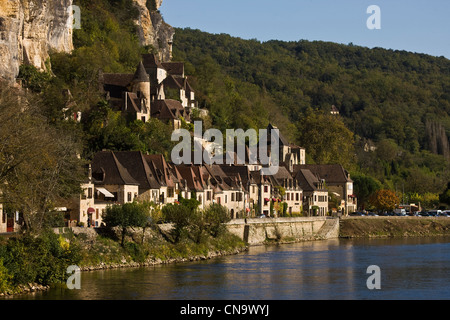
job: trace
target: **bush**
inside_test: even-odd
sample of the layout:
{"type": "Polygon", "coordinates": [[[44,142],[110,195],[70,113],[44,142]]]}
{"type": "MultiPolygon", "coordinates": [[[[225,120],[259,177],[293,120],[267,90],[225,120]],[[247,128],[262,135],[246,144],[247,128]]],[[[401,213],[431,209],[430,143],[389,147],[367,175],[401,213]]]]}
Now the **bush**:
{"type": "Polygon", "coordinates": [[[149,222],[150,215],[149,212],[149,207],[145,204],[135,202],[130,203],[126,203],[122,205],[114,205],[107,208],[106,213],[102,216],[103,220],[108,227],[113,227],[118,226],[122,228],[122,236],[121,245],[124,246],[124,241],[128,226],[129,227],[146,227],[149,222]]]}
{"type": "Polygon", "coordinates": [[[0,286],[4,287],[9,284],[14,287],[22,284],[35,283],[46,285],[65,281],[67,277],[66,271],[68,266],[78,264],[81,260],[80,249],[76,243],[72,242],[67,242],[65,238],[49,231],[44,233],[37,237],[33,237],[28,235],[18,238],[12,238],[4,245],[0,246],[0,261],[3,261],[0,265],[0,278],[4,279],[0,282],[0,286]],[[8,282],[4,282],[6,278],[8,282]]]}
{"type": "Polygon", "coordinates": [[[203,217],[205,225],[210,234],[214,237],[221,235],[226,229],[223,224],[231,220],[228,214],[227,209],[223,206],[219,204],[214,203],[207,208],[203,211],[203,217]]]}
{"type": "Polygon", "coordinates": [[[195,222],[198,222],[197,212],[194,208],[190,208],[184,205],[172,204],[167,204],[162,210],[163,216],[165,221],[169,223],[173,223],[174,227],[172,231],[175,243],[179,242],[182,238],[188,235],[188,227],[195,225],[195,222]]]}

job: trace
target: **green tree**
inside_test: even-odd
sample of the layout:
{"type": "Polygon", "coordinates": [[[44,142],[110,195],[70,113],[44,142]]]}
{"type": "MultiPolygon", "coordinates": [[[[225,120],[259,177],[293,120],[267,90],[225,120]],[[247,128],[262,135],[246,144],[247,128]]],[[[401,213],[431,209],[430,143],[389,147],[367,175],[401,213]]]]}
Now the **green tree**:
{"type": "Polygon", "coordinates": [[[445,189],[439,196],[439,201],[442,203],[446,204],[450,206],[450,181],[447,185],[446,191],[445,189]]]}
{"type": "Polygon", "coordinates": [[[205,209],[203,211],[203,217],[206,226],[210,234],[214,237],[216,237],[225,232],[226,228],[223,224],[231,220],[230,219],[227,209],[223,206],[217,203],[213,203],[205,209]]]}
{"type": "Polygon", "coordinates": [[[302,119],[298,123],[298,141],[306,150],[316,163],[327,164],[338,163],[349,169],[353,167],[355,158],[354,143],[353,133],[347,128],[341,119],[330,114],[326,114],[317,110],[311,111],[302,119]]]}
{"type": "Polygon", "coordinates": [[[0,87],[0,139],[2,143],[0,147],[0,183],[2,187],[2,202],[10,208],[23,214],[24,222],[26,230],[39,232],[45,219],[45,215],[51,211],[62,201],[81,192],[80,184],[84,177],[83,167],[84,163],[78,156],[81,152],[81,145],[72,135],[72,133],[49,125],[47,119],[42,115],[39,97],[34,94],[28,94],[23,91],[12,89],[8,87],[0,87]]]}
{"type": "Polygon", "coordinates": [[[131,202],[120,205],[115,205],[107,207],[106,211],[102,217],[107,227],[114,227],[118,226],[122,229],[121,236],[121,245],[124,246],[124,240],[127,233],[127,229],[130,227],[138,227],[145,228],[149,221],[150,214],[147,205],[136,202],[131,202]]]}
{"type": "Polygon", "coordinates": [[[357,195],[358,203],[362,208],[366,208],[370,201],[371,196],[378,190],[382,188],[382,184],[373,177],[358,173],[352,173],[351,178],[353,182],[354,193],[357,195]]]}

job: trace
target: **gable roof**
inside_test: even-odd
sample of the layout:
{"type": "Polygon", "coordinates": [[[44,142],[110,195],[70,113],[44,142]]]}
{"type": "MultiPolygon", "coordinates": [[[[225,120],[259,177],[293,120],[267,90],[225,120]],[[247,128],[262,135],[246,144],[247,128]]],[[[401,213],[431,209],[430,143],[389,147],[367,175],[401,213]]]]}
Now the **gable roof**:
{"type": "Polygon", "coordinates": [[[113,151],[102,151],[95,154],[92,163],[92,169],[93,177],[99,173],[103,174],[103,180],[95,180],[94,183],[105,185],[139,185],[139,182],[135,180],[124,166],[120,162],[116,156],[113,151]]]}
{"type": "Polygon", "coordinates": [[[103,79],[103,85],[117,86],[118,87],[127,88],[132,81],[135,75],[133,74],[126,74],[120,73],[116,74],[110,73],[105,73],[102,75],[103,79]]]}
{"type": "Polygon", "coordinates": [[[328,185],[339,184],[343,184],[347,182],[352,182],[347,171],[339,164],[306,164],[302,165],[294,165],[294,171],[301,169],[308,169],[314,174],[320,178],[318,179],[324,179],[328,185]]]}
{"type": "Polygon", "coordinates": [[[144,157],[158,182],[161,186],[174,187],[176,182],[179,182],[176,176],[170,169],[169,165],[165,160],[163,155],[159,154],[154,154],[150,155],[144,155],[144,157]]]}
{"type": "Polygon", "coordinates": [[[168,74],[176,76],[184,77],[184,63],[182,62],[163,62],[162,65],[166,70],[168,73],[168,74]]]}
{"type": "Polygon", "coordinates": [[[305,169],[302,169],[298,170],[295,176],[295,178],[298,182],[299,186],[301,187],[303,191],[310,192],[318,190],[317,186],[318,186],[319,181],[317,177],[309,170],[305,169]]]}
{"type": "Polygon", "coordinates": [[[114,153],[122,165],[127,169],[130,174],[135,180],[139,182],[140,189],[144,190],[155,189],[159,189],[160,185],[157,181],[155,176],[144,157],[143,153],[140,151],[122,151],[114,153]]]}
{"type": "Polygon", "coordinates": [[[157,68],[164,69],[163,65],[160,63],[155,54],[143,54],[142,57],[142,62],[145,68],[145,69],[152,68],[157,68]]]}

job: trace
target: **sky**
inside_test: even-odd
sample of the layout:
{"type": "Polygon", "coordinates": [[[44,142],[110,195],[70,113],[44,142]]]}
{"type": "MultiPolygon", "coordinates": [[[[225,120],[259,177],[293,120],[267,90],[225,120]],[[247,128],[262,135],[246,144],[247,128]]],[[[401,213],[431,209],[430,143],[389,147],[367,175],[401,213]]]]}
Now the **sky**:
{"type": "Polygon", "coordinates": [[[166,22],[174,27],[198,29],[211,33],[224,33],[245,39],[256,39],[261,41],[276,40],[290,41],[307,40],[312,41],[316,40],[358,45],[371,48],[375,47],[429,54],[435,56],[444,56],[450,60],[450,0],[300,0],[164,0],[160,9],[166,22]],[[371,5],[378,6],[380,12],[367,11],[371,5]],[[379,22],[379,30],[372,27],[379,22]]]}

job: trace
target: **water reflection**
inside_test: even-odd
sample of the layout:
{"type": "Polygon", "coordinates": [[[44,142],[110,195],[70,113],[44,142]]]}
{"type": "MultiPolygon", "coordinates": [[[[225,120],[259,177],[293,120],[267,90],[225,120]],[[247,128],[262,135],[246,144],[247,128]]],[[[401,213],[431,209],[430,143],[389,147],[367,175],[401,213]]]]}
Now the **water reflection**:
{"type": "Polygon", "coordinates": [[[209,300],[235,300],[248,299],[252,300],[335,299],[450,299],[450,276],[447,270],[450,260],[450,238],[410,238],[405,239],[350,240],[341,239],[309,242],[276,246],[253,247],[247,252],[237,255],[218,258],[207,261],[131,269],[106,270],[82,273],[81,290],[67,290],[63,286],[26,298],[39,299],[108,299],[209,300]],[[368,265],[378,265],[381,270],[381,290],[368,290],[366,284],[368,276],[366,272],[368,265]]]}

